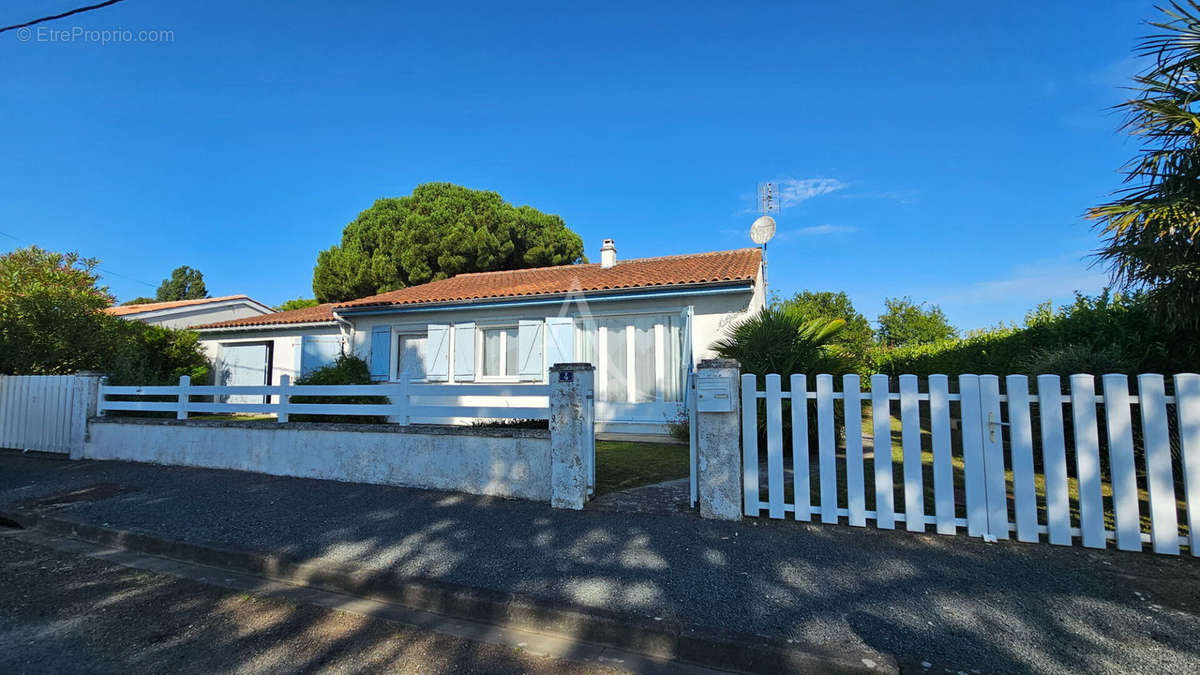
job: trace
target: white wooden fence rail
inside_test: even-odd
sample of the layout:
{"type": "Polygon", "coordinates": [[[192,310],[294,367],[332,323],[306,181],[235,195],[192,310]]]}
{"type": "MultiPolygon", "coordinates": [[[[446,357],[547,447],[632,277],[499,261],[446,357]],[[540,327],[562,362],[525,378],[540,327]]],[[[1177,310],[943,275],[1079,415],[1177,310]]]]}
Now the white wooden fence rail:
{"type": "Polygon", "coordinates": [[[85,430],[83,422],[87,415],[80,408],[86,408],[89,393],[85,379],[67,375],[57,376],[0,376],[0,448],[25,449],[50,452],[69,453],[73,447],[81,447],[85,430]]]}
{"type": "Polygon", "coordinates": [[[890,391],[888,376],[872,376],[869,391],[863,391],[858,375],[843,375],[841,391],[834,391],[833,375],[816,375],[813,389],[804,375],[792,375],[785,392],[780,375],[767,375],[760,391],[755,375],[742,375],[743,475],[745,515],[812,520],[862,527],[871,519],[877,527],[922,532],[931,524],[939,534],[965,533],[991,540],[1015,537],[1018,541],[1069,545],[1078,540],[1084,547],[1105,548],[1111,540],[1119,550],[1141,550],[1147,542],[1156,553],[1179,554],[1182,538],[1194,557],[1200,552],[1200,374],[1174,375],[1172,395],[1167,395],[1162,375],[1143,374],[1136,377],[1137,394],[1131,394],[1126,375],[1103,375],[1099,395],[1091,375],[1071,375],[1067,396],[1057,375],[1038,375],[1034,395],[1025,376],[1007,376],[1002,395],[998,376],[959,375],[957,393],[949,393],[949,377],[933,374],[922,393],[915,375],[900,376],[898,391],[890,391]],[[787,493],[782,417],[784,400],[816,401],[816,494],[810,464],[808,405],[790,405],[792,491],[787,493]],[[871,407],[875,445],[871,476],[866,476],[862,424],[865,404],[871,407]],[[893,401],[899,401],[901,482],[896,487],[892,451],[893,401]],[[760,399],[765,399],[765,501],[762,496],[758,417],[760,399]],[[1063,406],[1069,406],[1075,465],[1069,478],[1063,406]],[[844,452],[838,457],[835,401],[842,401],[844,452]],[[1109,502],[1106,508],[1100,451],[1102,436],[1107,450],[1109,502]],[[1183,495],[1177,495],[1170,429],[1174,428],[1183,495]],[[1181,535],[1176,502],[1185,504],[1187,530],[1181,535]],[[1141,467],[1136,464],[1134,421],[1140,431],[1141,467]],[[926,504],[926,476],[932,479],[932,504],[926,504]],[[961,430],[959,443],[952,443],[954,421],[961,430]],[[1037,403],[1037,438],[1030,406],[1037,403]],[[1098,406],[1103,406],[1103,436],[1098,425],[1098,406]],[[1139,489],[1147,495],[1144,513],[1139,489]],[[894,497],[897,490],[904,496],[899,505],[894,497]]]}
{"type": "Polygon", "coordinates": [[[192,413],[246,413],[275,414],[279,423],[287,422],[292,414],[354,416],[386,416],[391,423],[407,424],[415,418],[549,419],[549,385],[531,384],[432,384],[402,383],[369,385],[291,385],[286,374],[279,385],[219,386],[192,386],[187,376],[181,376],[179,385],[161,386],[120,386],[100,385],[98,415],[111,411],[142,411],[175,412],[177,419],[187,419],[192,413]],[[389,403],[296,403],[293,399],[307,396],[336,397],[385,397],[389,403]],[[263,396],[262,403],[231,403],[218,400],[230,396],[263,396]],[[114,400],[109,397],[171,397],[172,401],[114,400]],[[213,401],[196,401],[192,397],[210,397],[213,401]]]}

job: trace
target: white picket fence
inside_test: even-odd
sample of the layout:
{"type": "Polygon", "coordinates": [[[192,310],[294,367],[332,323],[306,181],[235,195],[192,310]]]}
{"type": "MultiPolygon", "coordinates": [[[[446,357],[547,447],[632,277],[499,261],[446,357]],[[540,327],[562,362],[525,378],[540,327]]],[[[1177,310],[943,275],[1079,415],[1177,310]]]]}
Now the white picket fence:
{"type": "Polygon", "coordinates": [[[370,385],[291,385],[286,374],[279,385],[192,386],[187,376],[181,377],[179,385],[157,386],[122,386],[100,385],[98,415],[112,411],[173,412],[179,420],[196,413],[225,414],[274,414],[280,423],[289,421],[289,415],[385,416],[392,423],[408,424],[414,420],[475,419],[549,419],[549,386],[542,384],[419,384],[406,382],[370,385]],[[386,397],[389,403],[296,403],[292,399],[304,396],[339,397],[386,397]],[[263,397],[262,403],[221,401],[232,396],[243,397],[263,397]],[[173,401],[123,400],[131,397],[173,397],[173,401]],[[192,400],[193,397],[212,397],[211,401],[192,400]]]}
{"type": "Polygon", "coordinates": [[[1139,374],[1136,395],[1132,395],[1125,375],[1103,375],[1100,396],[1090,374],[1069,377],[1069,395],[1063,395],[1058,375],[1037,376],[1037,394],[1031,394],[1026,376],[1007,376],[1003,395],[997,375],[959,375],[957,393],[950,393],[947,375],[930,375],[926,392],[919,391],[916,375],[900,376],[898,392],[890,391],[888,376],[873,376],[870,391],[862,391],[858,375],[843,376],[841,391],[835,392],[832,375],[818,375],[812,392],[804,375],[791,375],[789,391],[783,391],[780,375],[766,375],[765,389],[759,392],[755,375],[742,375],[743,482],[745,515],[794,518],[864,527],[869,519],[885,530],[902,521],[908,531],[923,532],[932,524],[938,534],[966,534],[990,539],[1007,539],[1013,531],[1018,541],[1070,545],[1077,540],[1085,547],[1104,548],[1111,539],[1119,550],[1141,550],[1148,541],[1156,553],[1179,554],[1182,538],[1194,557],[1200,552],[1200,374],[1174,375],[1174,396],[1167,396],[1162,375],[1139,374]],[[810,490],[809,405],[791,405],[793,490],[786,495],[782,400],[815,400],[817,439],[817,495],[810,490]],[[895,504],[891,435],[892,401],[900,402],[903,504],[895,504]],[[1169,414],[1173,407],[1186,507],[1187,535],[1180,535],[1169,414]],[[761,498],[757,399],[766,399],[766,501],[761,498]],[[1107,512],[1114,526],[1107,528],[1097,409],[1102,405],[1111,495],[1107,512]],[[872,410],[874,441],[873,476],[866,476],[862,424],[865,404],[872,410]],[[841,401],[845,422],[844,460],[839,471],[835,425],[835,401],[841,401]],[[1063,405],[1069,406],[1075,463],[1073,475],[1068,474],[1063,405]],[[1149,533],[1142,532],[1138,468],[1148,496],[1149,533]],[[1143,467],[1135,466],[1133,420],[1140,421],[1143,467]],[[927,418],[931,467],[922,460],[922,417],[927,418]],[[932,469],[933,513],[925,504],[925,471],[932,469]],[[1043,497],[1038,496],[1035,454],[1042,462],[1043,497]],[[1035,440],[1030,405],[1036,403],[1040,432],[1035,440]],[[961,442],[952,444],[952,421],[960,424],[961,442]],[[869,506],[866,481],[873,479],[874,500],[869,506]],[[844,487],[844,506],[838,506],[839,480],[844,487]],[[1076,480],[1077,498],[1071,497],[1070,480],[1076,480]],[[961,480],[956,479],[955,459],[961,463],[961,480]]]}
{"type": "Polygon", "coordinates": [[[66,375],[56,376],[0,376],[0,448],[69,453],[72,449],[81,447],[86,429],[86,409],[90,395],[87,378],[66,375]]]}

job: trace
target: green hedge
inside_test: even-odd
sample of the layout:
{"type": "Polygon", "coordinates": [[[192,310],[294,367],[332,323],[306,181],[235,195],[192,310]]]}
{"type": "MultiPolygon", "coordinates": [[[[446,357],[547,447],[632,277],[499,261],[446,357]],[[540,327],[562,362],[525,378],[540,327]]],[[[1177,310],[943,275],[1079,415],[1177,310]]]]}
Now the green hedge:
{"type": "Polygon", "coordinates": [[[972,333],[964,338],[897,348],[873,347],[860,362],[860,371],[865,375],[882,372],[888,376],[975,373],[996,375],[1087,372],[1162,373],[1193,372],[1200,369],[1200,336],[1173,330],[1153,319],[1142,295],[1114,295],[1106,291],[1094,297],[1077,295],[1074,302],[1053,311],[1047,302],[1028,314],[1024,326],[1002,326],[972,333]]]}

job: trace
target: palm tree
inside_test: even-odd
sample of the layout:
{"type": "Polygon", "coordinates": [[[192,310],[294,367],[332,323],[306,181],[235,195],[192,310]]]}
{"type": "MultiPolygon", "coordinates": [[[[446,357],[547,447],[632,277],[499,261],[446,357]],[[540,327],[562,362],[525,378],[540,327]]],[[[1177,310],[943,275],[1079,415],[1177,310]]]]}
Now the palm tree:
{"type": "Polygon", "coordinates": [[[1136,51],[1154,61],[1151,66],[1134,80],[1137,96],[1117,106],[1129,115],[1122,129],[1145,140],[1140,153],[1123,167],[1126,185],[1115,192],[1113,201],[1089,210],[1088,217],[1095,220],[1105,242],[1095,257],[1109,267],[1115,285],[1131,290],[1148,289],[1148,298],[1160,317],[1179,329],[1200,330],[1200,2],[1188,0],[1160,8],[1166,20],[1149,24],[1160,31],[1145,38],[1136,51]]]}
{"type": "Polygon", "coordinates": [[[769,373],[776,373],[785,377],[795,373],[813,375],[822,372],[835,372],[843,369],[842,360],[833,348],[832,341],[844,327],[846,322],[842,319],[821,318],[805,320],[799,314],[784,307],[765,307],[757,314],[752,315],[729,329],[711,348],[720,356],[740,361],[743,372],[756,374],[761,380],[769,373]]]}

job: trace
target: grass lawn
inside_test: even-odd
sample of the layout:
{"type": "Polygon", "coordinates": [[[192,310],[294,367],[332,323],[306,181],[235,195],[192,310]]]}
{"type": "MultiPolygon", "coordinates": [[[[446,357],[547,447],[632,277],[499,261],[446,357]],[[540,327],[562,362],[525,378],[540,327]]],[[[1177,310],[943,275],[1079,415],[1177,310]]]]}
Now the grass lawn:
{"type": "Polygon", "coordinates": [[[679,478],[686,478],[689,474],[689,449],[687,445],[613,441],[597,441],[595,454],[596,464],[596,494],[598,495],[644,485],[648,485],[679,478]]]}

